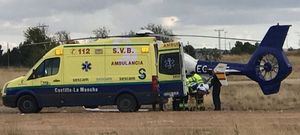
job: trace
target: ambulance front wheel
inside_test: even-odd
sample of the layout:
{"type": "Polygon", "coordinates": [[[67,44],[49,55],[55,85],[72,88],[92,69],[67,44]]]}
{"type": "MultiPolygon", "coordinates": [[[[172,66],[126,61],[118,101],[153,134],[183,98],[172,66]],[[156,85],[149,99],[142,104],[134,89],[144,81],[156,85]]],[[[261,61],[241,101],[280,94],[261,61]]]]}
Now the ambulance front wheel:
{"type": "Polygon", "coordinates": [[[139,108],[138,104],[134,96],[133,96],[129,94],[123,94],[119,96],[118,96],[116,104],[117,104],[117,107],[120,112],[134,112],[138,110],[139,108]]]}
{"type": "Polygon", "coordinates": [[[21,113],[35,113],[40,112],[42,108],[38,106],[38,105],[35,98],[33,96],[29,95],[24,95],[20,97],[17,102],[18,109],[19,109],[21,113]]]}

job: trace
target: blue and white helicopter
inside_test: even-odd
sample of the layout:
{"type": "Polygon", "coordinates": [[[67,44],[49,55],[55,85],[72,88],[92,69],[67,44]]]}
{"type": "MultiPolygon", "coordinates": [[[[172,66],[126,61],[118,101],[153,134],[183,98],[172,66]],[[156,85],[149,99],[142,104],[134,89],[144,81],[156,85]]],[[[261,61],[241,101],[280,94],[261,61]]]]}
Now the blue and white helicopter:
{"type": "MultiPolygon", "coordinates": [[[[215,107],[215,110],[221,110],[220,96],[220,92],[221,86],[228,85],[227,81],[226,76],[231,75],[243,75],[258,83],[263,93],[266,95],[274,94],[279,92],[281,83],[292,71],[292,66],[289,62],[282,48],[286,38],[290,25],[278,25],[271,26],[263,39],[260,44],[251,57],[247,64],[236,63],[226,62],[218,62],[197,60],[185,53],[184,54],[183,61],[184,69],[187,75],[195,72],[204,76],[208,76],[209,80],[208,83],[212,84],[213,88],[212,94],[215,107]]],[[[183,89],[183,92],[186,91],[187,88],[182,87],[176,83],[160,83],[159,87],[160,87],[162,97],[173,97],[173,109],[178,108],[178,104],[182,103],[187,101],[185,94],[180,92],[177,96],[171,92],[177,93],[177,89],[183,89]],[[170,92],[171,94],[165,94],[170,92]]],[[[171,35],[167,36],[163,35],[157,35],[152,33],[148,36],[153,36],[166,38],[171,37],[196,37],[217,38],[221,37],[206,36],[192,35],[171,35]]],[[[226,39],[245,40],[245,39],[226,38],[226,39]]]]}
{"type": "MultiPolygon", "coordinates": [[[[223,72],[227,75],[244,75],[252,80],[257,82],[265,95],[273,94],[278,93],[281,83],[292,71],[292,67],[282,48],[289,29],[290,25],[273,25],[268,31],[258,47],[251,57],[251,58],[247,64],[234,63],[224,62],[215,62],[196,60],[190,57],[186,59],[188,66],[189,71],[195,71],[201,74],[206,74],[215,69],[218,65],[224,68],[219,72],[223,72]],[[222,63],[222,65],[219,64],[222,63]]],[[[226,85],[226,81],[220,80],[223,85],[226,85]]],[[[221,67],[216,69],[222,69],[221,67]]]]}

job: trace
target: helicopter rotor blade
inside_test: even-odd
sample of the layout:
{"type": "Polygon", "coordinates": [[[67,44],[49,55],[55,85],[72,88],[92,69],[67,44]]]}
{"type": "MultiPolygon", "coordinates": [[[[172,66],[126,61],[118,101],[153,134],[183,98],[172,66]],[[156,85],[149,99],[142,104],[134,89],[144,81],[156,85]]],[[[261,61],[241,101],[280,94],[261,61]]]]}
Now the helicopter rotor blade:
{"type": "Polygon", "coordinates": [[[260,40],[250,39],[238,38],[224,37],[213,36],[199,35],[180,35],[182,34],[178,35],[177,34],[175,35],[168,35],[170,36],[185,37],[192,37],[207,38],[215,38],[219,39],[220,37],[220,39],[235,40],[245,41],[258,42],[262,42],[260,40]]]}

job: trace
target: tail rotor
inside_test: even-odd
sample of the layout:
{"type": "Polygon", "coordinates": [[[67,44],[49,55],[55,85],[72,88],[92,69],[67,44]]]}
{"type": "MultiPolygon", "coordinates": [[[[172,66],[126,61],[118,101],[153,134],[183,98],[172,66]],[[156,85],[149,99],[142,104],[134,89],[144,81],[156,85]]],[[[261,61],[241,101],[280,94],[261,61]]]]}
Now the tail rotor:
{"type": "Polygon", "coordinates": [[[276,93],[279,91],[281,82],[292,72],[292,67],[287,58],[282,48],[288,31],[290,26],[291,25],[275,25],[270,28],[262,41],[260,45],[254,53],[246,66],[244,74],[253,80],[258,82],[264,94],[268,95],[276,93]]]}
{"type": "Polygon", "coordinates": [[[257,73],[262,80],[268,81],[272,80],[276,78],[279,70],[279,66],[277,58],[272,54],[268,54],[264,55],[261,59],[259,59],[258,63],[259,63],[257,67],[256,68],[257,73]]]}

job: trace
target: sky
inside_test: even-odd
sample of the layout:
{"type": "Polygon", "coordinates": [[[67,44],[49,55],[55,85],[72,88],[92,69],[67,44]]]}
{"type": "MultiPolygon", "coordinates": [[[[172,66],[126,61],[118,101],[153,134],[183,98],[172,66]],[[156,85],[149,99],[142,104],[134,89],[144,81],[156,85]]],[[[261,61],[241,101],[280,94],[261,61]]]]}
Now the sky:
{"type": "MultiPolygon", "coordinates": [[[[261,40],[269,27],[278,23],[292,25],[286,42],[284,46],[285,48],[289,47],[300,48],[300,0],[204,0],[111,0],[0,0],[0,42],[5,50],[8,42],[10,47],[17,46],[20,42],[24,41],[24,36],[23,32],[29,27],[45,24],[49,26],[47,34],[52,35],[58,31],[65,30],[71,33],[71,38],[88,37],[93,36],[92,31],[97,28],[104,26],[110,29],[112,35],[119,35],[127,32],[131,30],[138,31],[141,27],[151,23],[160,24],[167,28],[172,29],[174,34],[193,34],[217,36],[215,29],[223,29],[226,33],[226,37],[244,38],[261,40]]],[[[218,46],[218,39],[194,38],[179,38],[184,43],[189,43],[196,48],[205,47],[213,48],[218,46]]],[[[225,45],[233,47],[235,41],[221,40],[223,50],[225,45]]],[[[225,36],[223,31],[220,36],[225,36]]]]}

